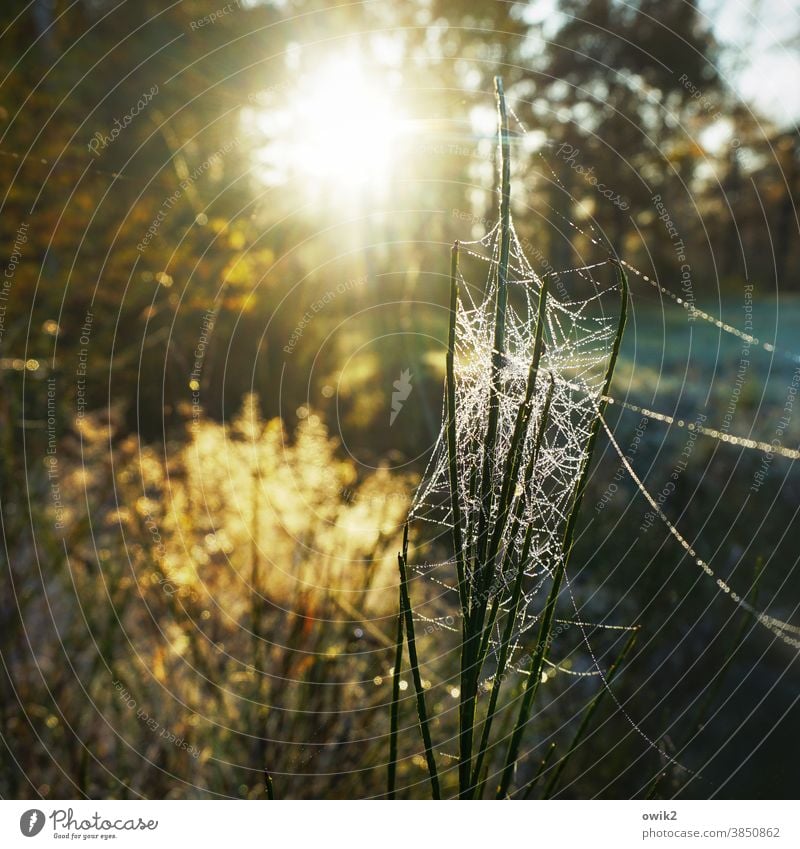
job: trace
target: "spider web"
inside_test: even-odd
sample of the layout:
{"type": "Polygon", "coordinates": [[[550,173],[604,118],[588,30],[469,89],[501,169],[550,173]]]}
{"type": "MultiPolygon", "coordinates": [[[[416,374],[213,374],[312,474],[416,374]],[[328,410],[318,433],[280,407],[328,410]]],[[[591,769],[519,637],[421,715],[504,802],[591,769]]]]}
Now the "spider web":
{"type": "MultiPolygon", "coordinates": [[[[618,330],[620,284],[607,282],[614,263],[612,259],[565,271],[537,275],[511,223],[505,351],[500,366],[500,380],[493,385],[494,332],[501,234],[499,221],[481,240],[460,243],[459,251],[487,266],[486,284],[476,292],[458,271],[454,350],[454,370],[457,492],[467,590],[471,606],[479,597],[495,599],[506,617],[513,609],[512,588],[520,568],[524,574],[522,597],[517,607],[506,668],[527,676],[532,630],[540,619],[544,604],[542,591],[564,560],[564,532],[584,465],[593,424],[599,419],[601,430],[639,492],[689,558],[732,601],[784,643],[800,649],[800,629],[756,609],[713,570],[660,507],[633,468],[602,413],[604,403],[615,403],[603,390],[610,352],[618,330]],[[508,471],[518,413],[525,399],[536,340],[537,313],[546,276],[560,279],[573,274],[582,296],[571,296],[563,285],[556,294],[548,289],[544,311],[545,343],[531,400],[531,413],[522,437],[509,515],[518,511],[519,522],[499,516],[499,499],[494,498],[488,518],[482,494],[485,473],[490,491],[500,492],[508,471]],[[501,533],[490,586],[481,583],[479,550],[480,535],[501,533]],[[496,393],[498,424],[494,449],[487,448],[492,391],[496,393]]],[[[408,520],[433,526],[437,535],[450,539],[454,523],[445,407],[433,454],[412,502],[408,520]]],[[[637,625],[585,622],[566,567],[562,592],[569,599],[570,617],[559,620],[577,628],[590,660],[587,672],[568,669],[545,655],[545,667],[574,676],[596,676],[634,732],[671,764],[690,775],[701,776],[664,751],[630,714],[613,691],[588,635],[596,629],[635,630],[637,625]]],[[[770,446],[698,426],[698,434],[753,450],[769,450],[770,446]]],[[[427,564],[417,569],[457,598],[458,587],[435,576],[436,566],[456,567],[454,557],[443,564],[427,564]]],[[[488,639],[493,653],[501,646],[501,617],[497,618],[488,639]]],[[[741,337],[743,333],[704,313],[697,314],[722,330],[741,337]]],[[[646,417],[667,422],[672,417],[636,407],[646,417]]],[[[422,621],[456,631],[440,619],[423,616],[422,621]]],[[[783,453],[792,460],[800,453],[786,448],[783,453]]],[[[639,271],[623,261],[624,266],[642,278],[639,271]]]]}
{"type": "MultiPolygon", "coordinates": [[[[609,259],[582,267],[539,275],[527,258],[523,245],[511,223],[506,342],[497,394],[498,425],[495,446],[486,459],[492,385],[495,313],[501,228],[498,222],[482,239],[460,244],[460,251],[488,267],[486,284],[476,291],[459,272],[454,359],[458,502],[461,518],[468,596],[497,599],[501,610],[508,612],[512,586],[520,566],[526,577],[518,610],[509,666],[524,673],[519,657],[526,635],[539,619],[541,589],[564,559],[563,535],[583,465],[592,425],[601,413],[601,401],[632,407],[601,394],[609,355],[618,326],[619,284],[606,282],[614,260],[609,259]],[[510,514],[519,509],[520,522],[502,519],[496,497],[487,518],[482,495],[486,473],[490,491],[499,492],[507,474],[518,411],[524,400],[534,348],[537,312],[545,276],[561,279],[574,274],[581,296],[571,296],[562,284],[557,292],[548,291],[545,313],[545,344],[531,401],[533,409],[522,439],[510,514]],[[498,523],[501,533],[491,586],[481,586],[478,552],[481,533],[494,533],[498,523]],[[531,477],[524,474],[540,442],[531,477]],[[533,543],[525,551],[525,537],[530,527],[533,543]],[[549,413],[543,416],[549,395],[549,413]]],[[[655,501],[631,465],[603,417],[601,428],[636,488],[695,565],[735,603],[786,644],[800,649],[800,629],[757,609],[718,576],[655,501]]],[[[439,534],[449,537],[453,526],[445,411],[442,427],[409,514],[409,519],[435,526],[439,534]]],[[[754,450],[769,450],[771,446],[696,426],[699,434],[754,450]]],[[[695,314],[734,336],[743,333],[698,310],[695,314]]],[[[636,410],[655,420],[668,421],[671,417],[636,406],[636,410]]],[[[573,610],[592,656],[578,607],[570,591],[573,610]]],[[[800,452],[785,447],[780,453],[797,460],[800,452]]],[[[491,645],[498,646],[500,625],[496,623],[491,645]]],[[[439,581],[448,591],[458,592],[450,583],[439,581]]],[[[595,661],[594,670],[586,674],[603,676],[595,661]]],[[[623,261],[624,266],[641,277],[645,276],[623,261]]],[[[546,664],[568,672],[549,659],[546,664]]]]}
{"type": "MultiPolygon", "coordinates": [[[[506,605],[522,559],[526,582],[518,611],[517,640],[537,622],[532,602],[563,557],[563,533],[583,463],[592,425],[596,418],[610,349],[618,329],[619,285],[601,285],[595,278],[596,270],[612,264],[608,261],[569,271],[579,278],[585,296],[566,300],[550,292],[545,303],[545,342],[532,398],[531,414],[522,438],[510,514],[518,510],[521,521],[502,520],[496,498],[487,522],[482,494],[487,473],[490,491],[500,492],[509,463],[518,411],[525,398],[535,341],[535,326],[544,279],[534,270],[512,225],[508,277],[509,300],[506,315],[506,349],[500,368],[497,439],[491,455],[486,459],[486,435],[489,425],[497,275],[500,246],[499,223],[479,241],[461,243],[460,251],[488,265],[488,281],[476,295],[460,274],[454,351],[458,500],[462,521],[464,551],[468,554],[478,551],[481,530],[501,533],[494,577],[488,591],[481,586],[477,557],[465,557],[466,579],[471,599],[481,594],[501,599],[501,608],[506,605]],[[529,481],[525,473],[539,442],[538,452],[529,481]],[[531,527],[533,540],[526,557],[525,537],[531,527]],[[549,415],[543,417],[549,395],[549,415]]],[[[427,469],[413,502],[409,518],[438,526],[442,533],[453,527],[446,432],[443,425],[427,469]]]]}
{"type": "MultiPolygon", "coordinates": [[[[637,625],[586,622],[565,563],[564,534],[583,475],[593,429],[596,425],[640,494],[693,565],[727,598],[783,643],[800,649],[800,628],[756,609],[710,566],[651,495],[617,441],[603,413],[606,404],[615,404],[656,422],[696,431],[702,437],[794,460],[800,459],[800,450],[719,431],[602,394],[619,322],[620,275],[609,274],[616,264],[698,319],[754,347],[798,365],[800,357],[732,326],[702,310],[624,260],[606,259],[589,265],[558,271],[545,261],[546,274],[538,274],[525,253],[544,259],[510,227],[510,252],[507,278],[508,300],[504,324],[506,340],[501,357],[494,349],[502,227],[498,221],[482,239],[460,243],[459,253],[485,266],[485,284],[476,290],[458,270],[453,360],[456,467],[454,476],[463,554],[464,585],[436,576],[440,565],[452,576],[458,571],[456,558],[416,568],[455,599],[461,594],[461,608],[469,617],[475,604],[491,599],[501,612],[488,636],[490,649],[497,654],[502,644],[500,621],[515,613],[506,669],[528,676],[532,642],[529,634],[544,613],[543,592],[563,567],[562,597],[572,609],[554,622],[577,627],[590,661],[587,671],[572,671],[551,658],[550,634],[542,657],[546,668],[576,676],[596,676],[632,729],[666,761],[687,773],[703,778],[670,755],[636,721],[614,693],[589,637],[596,629],[639,630],[637,625]],[[516,431],[526,399],[535,351],[540,298],[548,278],[555,279],[557,293],[548,285],[544,316],[544,347],[530,401],[531,412],[520,438],[516,431]],[[481,564],[481,535],[500,537],[496,550],[489,544],[491,579],[487,587],[481,564]],[[484,491],[501,492],[510,470],[512,498],[506,514],[501,511],[502,496],[485,500],[484,491]],[[524,577],[521,600],[514,612],[514,585],[520,572],[524,577]],[[492,445],[490,415],[497,413],[497,435],[492,445]]],[[[409,512],[409,520],[432,526],[437,535],[455,541],[446,398],[440,433],[409,512]]],[[[590,220],[588,233],[549,204],[550,211],[600,249],[609,248],[590,220]]],[[[451,617],[421,617],[423,621],[454,631],[451,617]]],[[[528,131],[509,107],[524,135],[528,131]]],[[[491,672],[483,684],[496,683],[491,672]]]]}

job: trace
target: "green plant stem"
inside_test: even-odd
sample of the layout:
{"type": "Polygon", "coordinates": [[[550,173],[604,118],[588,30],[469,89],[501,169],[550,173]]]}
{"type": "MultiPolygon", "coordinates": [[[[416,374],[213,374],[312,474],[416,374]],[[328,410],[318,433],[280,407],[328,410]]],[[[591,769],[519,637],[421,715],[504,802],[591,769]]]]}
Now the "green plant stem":
{"type": "Polygon", "coordinates": [[[407,564],[408,523],[406,523],[403,541],[403,552],[398,554],[398,562],[400,574],[400,587],[402,610],[405,620],[410,667],[415,688],[420,727],[431,784],[432,795],[433,799],[440,799],[440,788],[436,764],[433,754],[428,718],[418,661],[413,620],[413,614],[408,587],[407,564]]]}
{"type": "Polygon", "coordinates": [[[493,494],[491,471],[494,461],[499,413],[499,400],[501,373],[505,359],[505,344],[507,297],[507,285],[510,245],[510,158],[508,120],[502,78],[497,76],[495,80],[495,92],[497,105],[501,179],[500,186],[500,223],[501,239],[496,282],[496,299],[491,381],[489,403],[489,414],[482,466],[482,477],[481,518],[478,545],[479,570],[481,578],[477,585],[483,589],[491,582],[491,565],[486,558],[487,535],[492,512],[493,494]]]}
{"type": "Polygon", "coordinates": [[[523,797],[527,800],[531,795],[544,773],[548,764],[552,757],[556,749],[556,743],[553,741],[541,761],[538,769],[534,777],[525,787],[523,797]]]}
{"type": "Polygon", "coordinates": [[[397,632],[395,658],[392,677],[392,696],[390,722],[389,759],[387,781],[387,796],[390,800],[395,798],[397,758],[398,750],[399,701],[400,693],[400,675],[402,662],[404,633],[403,624],[403,599],[401,590],[399,602],[399,610],[397,618],[397,632]]]}
{"type": "Polygon", "coordinates": [[[495,76],[495,90],[498,114],[498,132],[501,160],[501,190],[500,211],[501,243],[496,282],[496,299],[491,381],[488,400],[489,412],[481,468],[481,506],[477,537],[477,553],[473,571],[478,602],[470,606],[466,620],[462,651],[461,698],[459,716],[459,772],[460,796],[467,796],[471,779],[472,746],[478,678],[476,663],[478,657],[488,601],[486,591],[491,583],[491,565],[486,556],[489,526],[493,509],[492,469],[496,451],[501,373],[505,358],[505,332],[507,297],[507,282],[510,246],[510,159],[508,121],[502,79],[495,76]]]}
{"type": "MultiPolygon", "coordinates": [[[[470,595],[466,580],[466,570],[464,556],[462,519],[458,489],[457,444],[455,378],[455,346],[458,288],[458,242],[456,241],[451,250],[448,349],[446,359],[446,417],[448,460],[453,542],[456,560],[459,597],[462,614],[462,636],[460,666],[461,680],[461,692],[466,695],[469,691],[471,678],[470,595]]],[[[459,781],[461,787],[465,786],[469,774],[471,751],[471,733],[470,708],[465,699],[460,703],[459,718],[459,781]]],[[[474,706],[471,713],[474,717],[474,706]]]]}
{"type": "MultiPolygon", "coordinates": [[[[470,789],[474,792],[474,788],[477,783],[488,747],[491,728],[495,716],[500,687],[504,677],[513,630],[516,620],[524,575],[524,560],[521,558],[519,567],[512,592],[512,603],[507,615],[505,628],[501,640],[501,644],[498,656],[497,668],[494,674],[489,704],[483,728],[474,770],[472,776],[472,785],[470,789]]],[[[529,549],[533,526],[529,526],[525,541],[525,548],[529,549]]]]}
{"type": "MultiPolygon", "coordinates": [[[[517,613],[521,599],[525,568],[533,539],[534,525],[529,523],[526,533],[511,598],[511,608],[507,617],[505,630],[502,636],[497,665],[483,729],[475,768],[473,774],[473,786],[477,783],[483,761],[487,752],[492,724],[495,716],[499,694],[504,678],[517,613]]],[[[554,388],[554,382],[551,375],[550,383],[537,432],[536,439],[525,475],[525,489],[529,487],[533,472],[537,463],[549,414],[554,388]]],[[[514,536],[522,518],[522,499],[519,499],[514,519],[514,536]]],[[[477,798],[482,796],[482,789],[477,798]]]]}
{"type": "Polygon", "coordinates": [[[615,261],[621,294],[620,317],[598,403],[598,411],[592,424],[563,538],[562,555],[554,572],[552,586],[544,607],[536,646],[533,651],[531,665],[522,696],[518,719],[510,741],[505,764],[496,798],[506,797],[518,756],[521,741],[541,678],[542,665],[550,642],[557,599],[573,547],[575,530],[601,421],[607,405],[606,401],[618,356],[627,316],[628,286],[627,277],[621,265],[615,261]]]}
{"type": "MultiPolygon", "coordinates": [[[[542,411],[540,428],[537,433],[535,444],[527,468],[523,477],[523,491],[529,491],[533,473],[539,454],[546,424],[549,414],[554,388],[554,379],[550,373],[550,380],[542,411]]],[[[500,599],[496,597],[493,602],[479,657],[481,668],[487,653],[491,630],[496,619],[500,599]]],[[[516,538],[522,521],[525,501],[521,498],[517,500],[512,522],[511,539],[516,538]]],[[[501,571],[504,575],[510,563],[513,552],[510,548],[505,554],[501,566],[501,571]]],[[[523,561],[527,556],[527,549],[523,544],[523,561]]]]}
{"type": "Polygon", "coordinates": [[[502,79],[500,76],[495,76],[495,87],[498,116],[498,123],[501,159],[501,189],[500,212],[501,236],[500,253],[498,267],[497,318],[495,329],[495,347],[497,354],[502,355],[505,351],[505,326],[507,295],[507,281],[510,247],[510,152],[508,119],[502,79]]]}
{"type": "Polygon", "coordinates": [[[446,393],[447,405],[446,414],[448,459],[453,541],[456,561],[459,596],[464,623],[468,614],[469,603],[464,556],[462,525],[462,518],[458,488],[457,441],[455,379],[455,345],[458,291],[458,260],[459,244],[456,240],[451,250],[448,349],[446,359],[446,393]]]}
{"type": "MultiPolygon", "coordinates": [[[[544,349],[544,331],[547,297],[547,282],[543,281],[540,293],[531,363],[529,369],[524,399],[518,408],[513,435],[505,465],[497,515],[487,558],[493,564],[499,550],[514,500],[520,464],[522,459],[522,448],[529,425],[541,357],[544,349]]],[[[499,608],[499,598],[494,599],[488,620],[484,617],[490,591],[490,586],[483,588],[479,601],[484,605],[480,618],[483,635],[474,667],[474,674],[477,684],[486,655],[489,641],[499,608]]],[[[538,451],[541,443],[541,439],[534,450],[525,476],[523,489],[527,492],[538,451]]],[[[547,419],[553,386],[551,374],[551,382],[545,404],[546,410],[543,414],[542,423],[547,419]]],[[[504,574],[509,551],[500,570],[504,574]]],[[[520,497],[516,503],[520,509],[524,502],[520,497]]],[[[544,429],[540,428],[539,439],[544,429]]]]}
{"type": "Polygon", "coordinates": [[[546,278],[542,283],[539,299],[532,357],[529,369],[524,400],[518,409],[513,435],[505,466],[497,517],[489,550],[489,561],[492,562],[496,556],[504,533],[511,506],[514,499],[518,472],[522,457],[522,447],[531,415],[540,362],[544,347],[544,328],[546,316],[547,292],[547,283],[546,278]]]}
{"type": "Polygon", "coordinates": [[[608,687],[614,679],[636,641],[638,629],[633,631],[606,675],[603,684],[595,695],[590,705],[583,714],[581,722],[565,755],[560,760],[556,768],[545,786],[544,797],[549,799],[556,789],[564,769],[585,735],[594,715],[599,708],[608,692],[608,687]]]}

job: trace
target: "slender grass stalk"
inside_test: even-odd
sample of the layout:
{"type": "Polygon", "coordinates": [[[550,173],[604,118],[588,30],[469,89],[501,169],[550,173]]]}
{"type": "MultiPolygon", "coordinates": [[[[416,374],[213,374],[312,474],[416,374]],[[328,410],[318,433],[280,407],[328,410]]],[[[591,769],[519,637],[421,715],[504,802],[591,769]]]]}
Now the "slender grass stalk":
{"type": "Polygon", "coordinates": [[[499,75],[495,79],[495,89],[498,117],[498,133],[501,162],[500,228],[501,236],[496,283],[496,299],[489,410],[481,476],[482,494],[481,526],[478,539],[479,551],[478,556],[482,579],[479,584],[483,590],[491,581],[491,564],[486,558],[487,530],[492,514],[493,494],[491,470],[494,461],[499,413],[499,400],[501,373],[505,359],[505,341],[507,301],[507,286],[510,246],[510,156],[508,119],[502,79],[499,75]]]}
{"type": "MultiPolygon", "coordinates": [[[[502,636],[496,669],[493,679],[489,704],[484,722],[470,790],[474,790],[487,752],[491,728],[495,716],[500,687],[503,682],[515,623],[521,597],[524,574],[524,565],[530,546],[533,534],[533,525],[528,528],[524,542],[524,551],[520,563],[512,592],[512,603],[507,615],[505,628],[502,636]]],[[[496,600],[491,613],[495,617],[500,602],[496,600]]],[[[485,650],[488,654],[489,630],[487,627],[485,650]]]]}
{"type": "MultiPolygon", "coordinates": [[[[502,636],[494,678],[474,771],[472,777],[474,786],[477,782],[483,762],[487,752],[492,724],[495,716],[499,694],[504,678],[517,613],[521,599],[525,568],[533,538],[534,526],[530,523],[526,533],[511,598],[511,608],[507,616],[506,625],[502,636]]],[[[551,375],[550,384],[543,409],[534,447],[526,470],[525,481],[525,489],[529,486],[538,459],[549,414],[554,388],[554,382],[551,375]]],[[[514,520],[517,525],[522,521],[522,500],[520,498],[514,520]]]]}
{"type": "MultiPolygon", "coordinates": [[[[550,382],[542,411],[540,429],[537,433],[536,440],[527,468],[523,477],[523,490],[528,492],[534,469],[537,462],[544,433],[544,428],[549,418],[549,414],[554,388],[554,378],[550,373],[550,382]]],[[[486,627],[479,657],[479,670],[482,666],[487,656],[491,631],[494,626],[499,606],[499,597],[495,597],[486,627]]],[[[516,538],[522,521],[524,509],[524,503],[523,499],[518,499],[515,507],[510,538],[516,538]]],[[[510,548],[505,554],[501,567],[501,571],[504,575],[509,565],[513,552],[510,548]]],[[[526,539],[523,544],[522,563],[527,559],[531,539],[526,539]]]]}
{"type": "Polygon", "coordinates": [[[447,441],[451,506],[453,523],[452,532],[456,562],[459,596],[464,624],[468,615],[469,603],[464,554],[462,527],[462,517],[459,498],[458,483],[455,377],[455,343],[458,293],[458,263],[459,241],[453,244],[451,251],[449,318],[448,349],[446,359],[447,441]]]}
{"type": "MultiPolygon", "coordinates": [[[[543,281],[540,293],[532,358],[527,379],[525,397],[518,410],[511,442],[504,470],[497,516],[492,534],[492,540],[488,554],[489,561],[493,563],[497,555],[514,501],[519,469],[522,458],[522,445],[528,429],[541,357],[544,349],[544,327],[546,314],[547,282],[543,281]]],[[[482,639],[474,669],[475,679],[479,679],[487,654],[490,637],[499,609],[500,598],[495,596],[488,618],[484,617],[482,625],[482,639]]],[[[525,476],[523,489],[527,491],[540,446],[544,423],[548,416],[553,387],[552,376],[551,381],[536,445],[525,476]]],[[[511,552],[507,551],[500,571],[504,573],[511,552]]],[[[522,499],[517,499],[517,507],[520,512],[524,503],[522,499]]],[[[487,587],[483,593],[488,600],[491,587],[487,587]]]]}
{"type": "MultiPolygon", "coordinates": [[[[461,693],[465,695],[469,693],[471,685],[470,595],[466,580],[466,571],[463,546],[462,523],[458,486],[456,407],[455,382],[455,344],[458,289],[458,255],[459,245],[456,240],[451,250],[450,289],[448,348],[446,359],[446,393],[447,439],[453,544],[455,552],[460,603],[462,614],[461,679],[461,693]]],[[[459,781],[461,788],[465,785],[469,772],[469,759],[471,755],[471,723],[469,719],[469,710],[465,708],[466,697],[460,704],[459,719],[459,781]]]]}
{"type": "Polygon", "coordinates": [[[274,788],[273,781],[272,777],[269,772],[265,769],[264,771],[266,795],[269,800],[275,800],[274,788]]]}
{"type": "Polygon", "coordinates": [[[556,768],[545,786],[544,797],[549,799],[556,789],[564,769],[584,737],[595,714],[599,708],[608,692],[608,687],[614,679],[636,641],[638,634],[638,629],[631,633],[621,651],[613,663],[605,677],[605,681],[593,698],[589,706],[583,714],[580,724],[564,757],[560,759],[556,768]]]}
{"type": "Polygon", "coordinates": [[[500,211],[501,239],[498,271],[497,315],[498,319],[495,328],[495,350],[501,356],[505,351],[505,326],[507,295],[507,279],[510,249],[510,151],[508,119],[502,77],[496,76],[494,81],[498,113],[499,136],[501,159],[501,194],[500,211]]]}
{"type": "Polygon", "coordinates": [[[530,715],[533,702],[540,682],[543,663],[550,642],[557,599],[573,547],[575,530],[600,425],[607,403],[604,399],[607,397],[619,353],[627,316],[628,286],[627,276],[620,263],[614,261],[621,293],[620,317],[598,403],[598,411],[592,424],[576,486],[571,509],[566,523],[562,546],[562,555],[554,573],[552,586],[543,610],[537,643],[533,651],[531,665],[522,696],[518,720],[510,741],[505,764],[496,798],[506,797],[518,756],[521,740],[530,715]]]}
{"type": "Polygon", "coordinates": [[[523,797],[526,799],[530,798],[535,788],[545,772],[548,764],[556,750],[556,743],[552,742],[541,761],[538,769],[534,777],[526,786],[524,790],[523,797]]]}
{"type": "Polygon", "coordinates": [[[403,547],[402,553],[398,553],[398,562],[400,575],[401,609],[404,614],[410,666],[416,694],[419,721],[430,779],[433,799],[440,799],[440,787],[437,768],[433,753],[429,726],[429,722],[418,661],[413,620],[413,614],[408,587],[407,568],[408,522],[404,527],[403,547]]]}
{"type": "Polygon", "coordinates": [[[518,410],[512,439],[505,466],[498,509],[498,514],[493,533],[488,555],[491,563],[496,555],[505,530],[508,517],[514,497],[518,471],[522,458],[522,444],[528,429],[541,357],[544,349],[544,328],[546,316],[547,292],[548,285],[546,277],[542,282],[538,305],[533,352],[528,375],[524,400],[518,410]]]}
{"type": "Polygon", "coordinates": [[[487,592],[492,580],[491,564],[486,555],[489,525],[493,509],[492,469],[496,452],[501,374],[505,358],[505,333],[507,301],[507,285],[510,245],[510,158],[508,118],[502,80],[499,76],[495,78],[495,91],[498,115],[498,130],[501,158],[501,186],[500,211],[501,243],[496,282],[496,297],[491,379],[488,403],[489,410],[481,473],[481,508],[478,526],[475,589],[479,596],[468,612],[462,649],[459,745],[459,772],[460,796],[468,796],[471,776],[472,747],[478,676],[476,665],[488,602],[487,592]]]}
{"type": "Polygon", "coordinates": [[[401,589],[399,603],[399,610],[397,618],[397,630],[395,658],[392,677],[392,697],[390,721],[389,758],[387,781],[387,796],[390,800],[395,798],[397,758],[398,748],[399,701],[400,691],[400,675],[402,662],[404,634],[403,623],[403,612],[404,606],[401,589]]]}

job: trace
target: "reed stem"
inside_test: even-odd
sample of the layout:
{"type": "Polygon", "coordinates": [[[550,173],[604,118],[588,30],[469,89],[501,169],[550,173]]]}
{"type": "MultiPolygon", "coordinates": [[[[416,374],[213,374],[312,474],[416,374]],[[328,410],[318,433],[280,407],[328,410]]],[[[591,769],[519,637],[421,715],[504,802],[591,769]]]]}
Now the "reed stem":
{"type": "Polygon", "coordinates": [[[403,624],[403,599],[401,590],[399,602],[399,610],[397,618],[397,630],[395,658],[392,677],[392,697],[390,721],[389,758],[387,781],[387,796],[390,800],[395,798],[398,745],[399,706],[400,688],[400,675],[402,662],[404,633],[403,624]]]}
{"type": "Polygon", "coordinates": [[[455,345],[458,293],[458,262],[459,242],[455,241],[451,250],[448,349],[446,359],[446,393],[447,405],[446,414],[448,459],[453,543],[455,554],[460,604],[465,623],[468,613],[469,603],[464,554],[461,506],[459,501],[457,447],[456,399],[455,388],[455,345]]]}
{"type": "MultiPolygon", "coordinates": [[[[524,541],[511,598],[511,608],[507,616],[506,625],[502,638],[489,703],[480,741],[479,751],[473,776],[473,784],[477,783],[483,761],[487,752],[492,724],[495,716],[499,694],[504,678],[517,613],[522,595],[523,580],[534,532],[533,524],[529,524],[524,541]]],[[[536,440],[526,472],[526,490],[530,483],[539,455],[552,400],[554,385],[552,377],[536,436],[536,440]]],[[[521,521],[521,498],[515,517],[515,525],[521,521]]]]}
{"type": "Polygon", "coordinates": [[[545,786],[544,797],[549,799],[556,789],[564,769],[585,735],[594,715],[603,701],[608,692],[608,688],[616,676],[631,649],[635,643],[638,633],[638,628],[631,634],[606,675],[603,684],[595,695],[590,705],[583,714],[581,722],[565,755],[558,763],[556,768],[545,786]]]}
{"type": "Polygon", "coordinates": [[[497,272],[494,334],[488,407],[489,411],[481,468],[481,507],[478,525],[476,562],[473,570],[477,600],[470,605],[466,620],[462,652],[459,746],[459,772],[460,794],[461,798],[470,796],[472,748],[478,678],[478,661],[492,577],[491,563],[486,555],[494,497],[492,475],[496,452],[501,374],[505,361],[505,342],[507,298],[507,285],[510,245],[510,161],[508,119],[502,80],[498,75],[495,79],[495,93],[498,116],[498,135],[500,151],[500,211],[501,245],[497,272]]]}
{"type": "Polygon", "coordinates": [[[507,286],[510,245],[510,160],[508,118],[502,80],[498,75],[495,79],[495,89],[498,117],[498,134],[500,153],[500,222],[501,238],[496,280],[496,298],[491,382],[489,400],[489,413],[481,476],[482,492],[481,526],[479,532],[478,555],[481,578],[478,584],[483,590],[491,582],[491,565],[486,558],[487,534],[492,512],[493,501],[492,472],[495,456],[499,410],[499,399],[502,369],[505,363],[506,341],[507,286]]]}
{"type": "Polygon", "coordinates": [[[401,609],[404,615],[410,666],[416,694],[419,721],[430,779],[433,799],[440,799],[440,788],[437,768],[433,753],[427,712],[424,695],[424,690],[419,669],[413,619],[413,614],[408,587],[407,568],[408,523],[405,524],[403,543],[403,552],[398,554],[398,561],[400,576],[401,609]]]}
{"type": "Polygon", "coordinates": [[[498,790],[497,799],[506,797],[518,756],[521,741],[541,678],[541,671],[550,641],[557,599],[573,547],[575,529],[601,421],[607,405],[606,401],[617,360],[627,317],[628,283],[626,274],[620,263],[614,260],[621,294],[620,317],[598,403],[598,410],[592,424],[563,538],[561,557],[554,572],[552,586],[543,610],[537,643],[534,649],[528,677],[525,683],[518,719],[509,744],[505,765],[498,790]]]}
{"type": "Polygon", "coordinates": [[[556,743],[553,741],[541,761],[538,769],[533,779],[525,786],[523,797],[527,800],[530,796],[545,772],[548,764],[552,757],[556,749],[556,743]]]}

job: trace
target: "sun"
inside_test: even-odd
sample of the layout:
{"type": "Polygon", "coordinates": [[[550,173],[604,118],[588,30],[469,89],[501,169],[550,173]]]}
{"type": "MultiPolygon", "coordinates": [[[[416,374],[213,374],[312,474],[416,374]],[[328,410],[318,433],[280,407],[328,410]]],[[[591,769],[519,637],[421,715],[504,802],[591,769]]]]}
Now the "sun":
{"type": "Polygon", "coordinates": [[[296,84],[281,92],[281,104],[255,110],[255,123],[268,141],[262,153],[272,178],[299,176],[310,182],[339,189],[362,189],[366,186],[376,189],[385,183],[397,158],[398,148],[407,132],[407,124],[394,89],[370,74],[357,53],[349,53],[330,59],[307,73],[299,75],[296,84]]]}
{"type": "Polygon", "coordinates": [[[369,81],[362,66],[354,57],[332,62],[308,79],[298,95],[298,106],[302,117],[299,128],[299,152],[309,171],[322,178],[341,177],[347,180],[365,181],[378,176],[391,164],[394,145],[398,142],[402,127],[401,117],[388,96],[369,81]]]}

